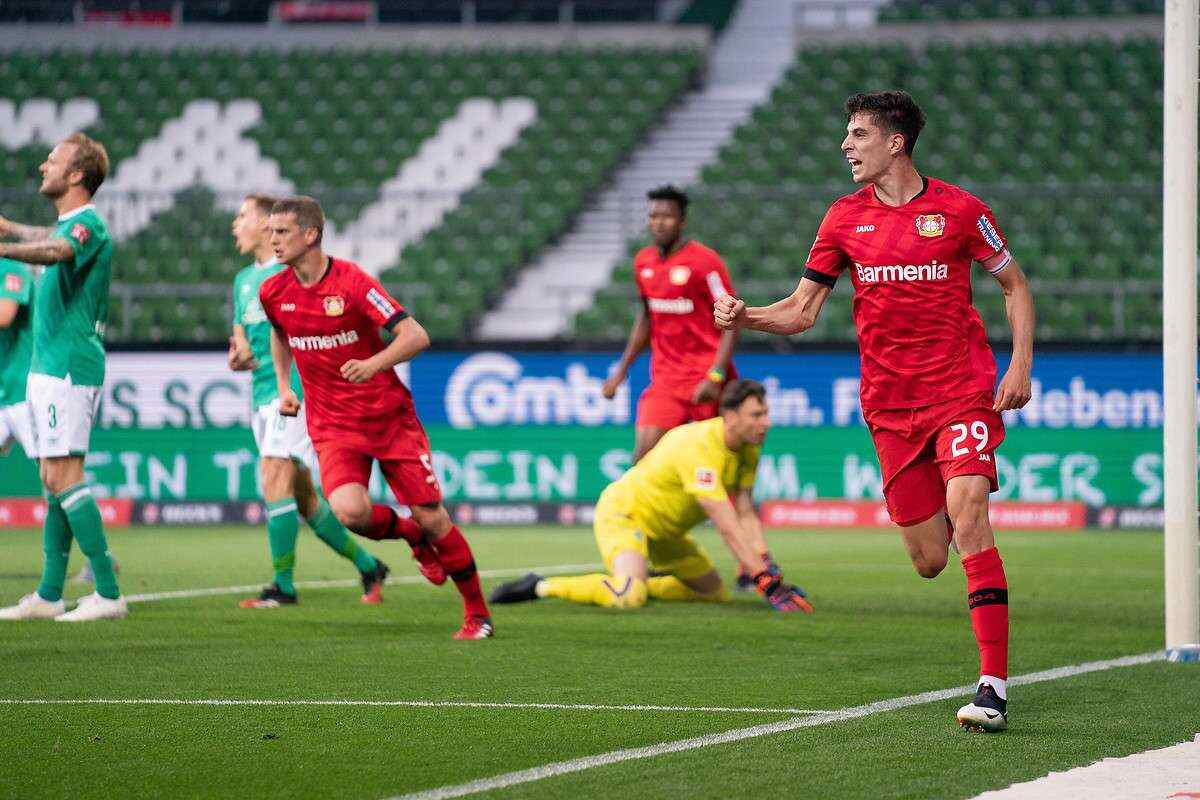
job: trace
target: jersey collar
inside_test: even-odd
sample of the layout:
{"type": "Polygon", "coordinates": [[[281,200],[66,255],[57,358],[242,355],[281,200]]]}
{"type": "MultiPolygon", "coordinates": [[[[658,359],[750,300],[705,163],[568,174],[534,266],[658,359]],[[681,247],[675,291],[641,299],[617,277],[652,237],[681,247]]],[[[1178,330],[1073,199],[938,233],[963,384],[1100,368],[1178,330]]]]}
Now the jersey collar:
{"type": "Polygon", "coordinates": [[[267,262],[259,263],[256,261],[253,266],[257,269],[262,269],[277,265],[279,263],[277,258],[273,257],[267,260],[267,262]]]}
{"type": "Polygon", "coordinates": [[[902,209],[914,202],[926,194],[929,188],[929,177],[922,175],[922,189],[907,202],[899,206],[892,206],[879,199],[874,184],[870,186],[871,199],[878,205],[888,208],[897,209],[902,209]]]}
{"type": "Polygon", "coordinates": [[[58,216],[58,221],[62,222],[88,210],[95,210],[95,205],[92,203],[88,203],[73,210],[65,213],[58,216]]]}

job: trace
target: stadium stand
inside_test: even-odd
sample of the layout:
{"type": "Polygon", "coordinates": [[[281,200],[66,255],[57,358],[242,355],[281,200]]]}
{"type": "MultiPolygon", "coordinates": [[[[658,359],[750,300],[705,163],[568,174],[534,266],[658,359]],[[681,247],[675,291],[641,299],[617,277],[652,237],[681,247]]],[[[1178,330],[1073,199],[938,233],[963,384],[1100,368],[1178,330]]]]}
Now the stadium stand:
{"type": "MultiPolygon", "coordinates": [[[[992,205],[1015,251],[1033,281],[1040,308],[1039,341],[1155,340],[1161,336],[1158,291],[1161,255],[1161,48],[1157,41],[1134,39],[1012,45],[999,52],[987,45],[936,44],[914,51],[902,46],[876,48],[868,61],[858,46],[834,45],[803,50],[772,95],[734,135],[692,190],[689,232],[724,254],[739,290],[754,304],[790,294],[824,211],[833,199],[853,189],[837,147],[845,133],[841,103],[851,92],[870,87],[901,87],[923,104],[930,121],[917,146],[916,161],[921,170],[976,191],[992,205]],[[1101,136],[1117,138],[1106,147],[1101,136]]],[[[573,322],[575,337],[621,339],[637,310],[629,259],[617,267],[613,280],[573,322]]],[[[839,285],[807,341],[846,342],[853,340],[849,285],[839,285]]],[[[978,304],[992,335],[1007,336],[1002,301],[992,280],[979,279],[976,292],[987,294],[978,304]]],[[[630,256],[645,240],[641,236],[629,246],[630,256]]]]}
{"type": "Polygon", "coordinates": [[[404,197],[389,205],[388,191],[419,188],[422,208],[434,209],[425,221],[408,221],[408,246],[380,264],[383,279],[439,339],[458,339],[511,272],[563,230],[621,157],[673,100],[694,81],[704,59],[699,49],[607,46],[511,49],[263,49],[244,53],[229,49],[143,50],[130,55],[112,49],[9,52],[0,63],[0,123],[7,119],[2,196],[6,216],[36,220],[46,217],[45,203],[36,194],[37,167],[61,128],[81,125],[107,145],[113,164],[111,183],[100,193],[118,237],[110,341],[224,341],[229,281],[245,259],[234,254],[229,235],[232,190],[300,191],[322,198],[335,231],[344,232],[361,216],[380,224],[403,211],[404,197]],[[464,149],[464,138],[483,133],[492,138],[464,149]],[[482,162],[461,158],[465,149],[488,155],[482,162]]]}
{"type": "Polygon", "coordinates": [[[894,0],[879,9],[878,20],[882,22],[919,21],[925,22],[1013,18],[1044,18],[1146,14],[1162,14],[1164,6],[1163,0],[894,0]]]}

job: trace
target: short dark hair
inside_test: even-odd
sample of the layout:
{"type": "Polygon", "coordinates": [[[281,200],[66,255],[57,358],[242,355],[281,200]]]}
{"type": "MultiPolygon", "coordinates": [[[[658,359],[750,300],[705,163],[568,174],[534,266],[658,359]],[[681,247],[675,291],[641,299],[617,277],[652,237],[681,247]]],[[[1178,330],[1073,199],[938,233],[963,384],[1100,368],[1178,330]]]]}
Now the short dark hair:
{"type": "Polygon", "coordinates": [[[251,193],[246,195],[244,199],[251,202],[259,213],[264,216],[269,216],[272,212],[275,205],[279,202],[279,198],[263,193],[251,193]]]}
{"type": "Polygon", "coordinates": [[[109,169],[109,160],[105,147],[99,142],[91,138],[82,132],[76,132],[67,137],[64,142],[76,145],[68,171],[83,171],[82,185],[90,196],[94,195],[107,176],[109,169]]]}
{"type": "Polygon", "coordinates": [[[847,98],[844,106],[847,122],[857,113],[870,114],[873,124],[891,133],[899,133],[904,136],[906,153],[911,157],[919,135],[925,124],[925,115],[917,104],[907,92],[897,90],[854,94],[847,98]]]}
{"type": "Polygon", "coordinates": [[[317,242],[320,242],[323,237],[323,229],[325,222],[323,211],[318,201],[311,197],[305,196],[297,196],[277,200],[271,209],[271,214],[295,214],[300,229],[315,228],[319,231],[317,242]]]}
{"type": "Polygon", "coordinates": [[[720,400],[720,410],[725,411],[731,411],[739,409],[748,398],[755,397],[766,403],[766,391],[764,386],[757,381],[749,379],[738,379],[729,382],[722,392],[720,400]]]}
{"type": "Polygon", "coordinates": [[[685,192],[671,184],[667,184],[652,189],[647,192],[647,199],[653,201],[657,200],[662,201],[671,201],[675,202],[679,210],[681,217],[686,217],[689,200],[688,196],[685,192]]]}

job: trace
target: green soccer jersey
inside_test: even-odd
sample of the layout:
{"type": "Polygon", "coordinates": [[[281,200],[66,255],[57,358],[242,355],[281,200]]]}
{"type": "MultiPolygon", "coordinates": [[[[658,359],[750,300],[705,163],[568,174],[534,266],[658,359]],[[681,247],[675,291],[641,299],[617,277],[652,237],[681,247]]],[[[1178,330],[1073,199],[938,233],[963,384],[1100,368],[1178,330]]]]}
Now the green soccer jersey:
{"type": "Polygon", "coordinates": [[[74,257],[48,266],[41,277],[35,297],[33,320],[33,350],[30,372],[59,378],[69,378],[74,385],[97,386],[103,385],[105,366],[104,333],[107,320],[113,246],[106,224],[93,205],[89,204],[59,216],[54,236],[63,239],[71,245],[74,257]]]}
{"type": "MultiPolygon", "coordinates": [[[[256,366],[252,373],[252,406],[258,408],[273,402],[278,396],[273,361],[270,346],[271,325],[264,312],[259,297],[259,291],[263,282],[287,267],[273,260],[265,264],[252,264],[244,268],[235,276],[233,290],[233,322],[244,328],[256,366]]],[[[293,363],[291,381],[293,390],[302,398],[302,393],[298,373],[293,363]]]]}
{"type": "Polygon", "coordinates": [[[14,300],[18,306],[16,316],[8,327],[0,328],[0,408],[25,401],[26,380],[29,371],[32,345],[31,325],[34,284],[32,271],[23,263],[0,257],[0,299],[14,300]]]}

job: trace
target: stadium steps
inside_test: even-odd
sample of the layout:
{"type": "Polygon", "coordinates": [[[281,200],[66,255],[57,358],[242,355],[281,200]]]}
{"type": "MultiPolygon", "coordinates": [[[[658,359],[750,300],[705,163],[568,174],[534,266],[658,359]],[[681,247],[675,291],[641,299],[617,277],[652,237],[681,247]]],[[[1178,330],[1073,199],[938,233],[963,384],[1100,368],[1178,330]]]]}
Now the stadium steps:
{"type": "Polygon", "coordinates": [[[666,182],[684,186],[695,181],[702,167],[714,159],[731,132],[737,128],[774,85],[791,60],[791,5],[773,0],[744,0],[714,50],[710,80],[704,88],[689,95],[673,110],[619,170],[610,185],[583,211],[570,231],[526,268],[494,309],[483,316],[475,334],[484,340],[549,339],[565,335],[575,314],[591,305],[596,291],[609,283],[615,263],[624,255],[628,238],[645,225],[645,191],[666,182]],[[746,61],[745,53],[756,53],[755,58],[746,61]]]}

